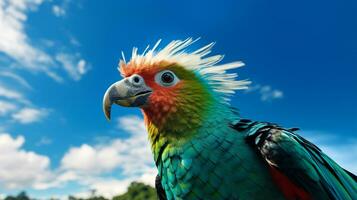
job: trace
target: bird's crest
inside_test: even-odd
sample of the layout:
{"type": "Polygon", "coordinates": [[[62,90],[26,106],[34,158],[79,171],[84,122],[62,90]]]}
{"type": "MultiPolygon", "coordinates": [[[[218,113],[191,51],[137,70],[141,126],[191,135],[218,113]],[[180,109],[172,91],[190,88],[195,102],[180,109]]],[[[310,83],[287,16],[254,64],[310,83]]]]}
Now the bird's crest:
{"type": "Polygon", "coordinates": [[[171,42],[161,50],[157,50],[161,40],[156,43],[153,48],[149,50],[149,46],[148,45],[142,54],[138,54],[138,50],[135,46],[132,51],[132,55],[130,61],[126,62],[124,54],[122,52],[122,60],[120,60],[119,69],[121,73],[124,77],[126,73],[134,68],[141,68],[143,67],[148,68],[159,65],[163,63],[168,64],[177,64],[200,75],[200,77],[207,81],[214,91],[227,95],[234,94],[234,90],[247,89],[251,81],[243,80],[236,80],[237,76],[237,73],[228,73],[227,70],[238,68],[244,66],[243,62],[239,61],[223,64],[217,64],[223,59],[224,55],[219,55],[207,56],[210,52],[215,43],[211,43],[196,50],[191,52],[187,51],[189,46],[199,39],[194,40],[190,37],[185,40],[175,40],[171,42]]]}

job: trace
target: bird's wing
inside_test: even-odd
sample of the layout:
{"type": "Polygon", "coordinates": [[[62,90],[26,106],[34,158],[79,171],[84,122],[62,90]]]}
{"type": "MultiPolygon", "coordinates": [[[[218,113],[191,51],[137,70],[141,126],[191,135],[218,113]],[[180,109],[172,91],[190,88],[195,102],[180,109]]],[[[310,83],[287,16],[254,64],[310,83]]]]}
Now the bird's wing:
{"type": "Polygon", "coordinates": [[[259,122],[255,122],[244,119],[233,125],[235,129],[246,134],[246,139],[266,161],[270,166],[273,171],[280,174],[300,188],[301,188],[313,199],[350,199],[352,200],[357,199],[357,189],[356,176],[351,173],[346,171],[325,154],[316,146],[302,137],[294,133],[295,129],[284,129],[275,124],[259,122]]]}
{"type": "Polygon", "coordinates": [[[158,200],[167,200],[166,194],[163,188],[161,181],[161,177],[158,175],[157,174],[155,182],[155,186],[158,198],[160,199],[158,200]]]}

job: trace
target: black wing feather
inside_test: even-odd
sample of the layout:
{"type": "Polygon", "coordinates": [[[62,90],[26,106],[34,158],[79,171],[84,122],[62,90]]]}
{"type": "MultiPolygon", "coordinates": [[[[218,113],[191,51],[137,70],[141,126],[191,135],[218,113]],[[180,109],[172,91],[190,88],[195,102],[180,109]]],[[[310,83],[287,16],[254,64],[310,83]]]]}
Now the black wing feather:
{"type": "Polygon", "coordinates": [[[245,133],[247,141],[252,145],[267,162],[270,165],[274,167],[283,173],[296,184],[303,188],[315,199],[357,199],[357,189],[356,176],[342,168],[326,155],[317,147],[307,140],[293,132],[299,129],[285,129],[275,124],[264,122],[256,122],[249,120],[241,120],[232,126],[235,130],[245,133]]]}
{"type": "Polygon", "coordinates": [[[158,198],[160,199],[158,200],[167,200],[167,198],[164,190],[161,183],[161,178],[158,174],[156,177],[155,184],[155,186],[158,198]]]}

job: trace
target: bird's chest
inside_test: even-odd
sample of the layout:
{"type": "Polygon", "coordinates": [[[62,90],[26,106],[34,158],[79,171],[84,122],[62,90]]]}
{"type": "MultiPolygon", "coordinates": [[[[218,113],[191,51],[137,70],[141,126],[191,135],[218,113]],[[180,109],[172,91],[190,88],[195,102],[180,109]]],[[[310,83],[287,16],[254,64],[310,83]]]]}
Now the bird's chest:
{"type": "Polygon", "coordinates": [[[239,145],[239,138],[230,136],[219,137],[212,134],[201,138],[197,138],[179,147],[166,148],[162,155],[161,162],[159,166],[159,172],[162,178],[162,184],[166,192],[168,199],[237,199],[245,192],[238,192],[237,189],[242,185],[248,186],[249,174],[243,168],[248,168],[244,162],[244,156],[239,156],[237,152],[244,151],[239,145]]]}

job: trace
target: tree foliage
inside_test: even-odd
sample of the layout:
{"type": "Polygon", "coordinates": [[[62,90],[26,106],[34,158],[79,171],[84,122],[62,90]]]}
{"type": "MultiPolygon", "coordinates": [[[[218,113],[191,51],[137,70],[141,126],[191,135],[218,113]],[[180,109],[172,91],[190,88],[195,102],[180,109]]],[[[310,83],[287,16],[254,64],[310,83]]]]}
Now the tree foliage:
{"type": "MultiPolygon", "coordinates": [[[[157,200],[158,198],[156,194],[156,192],[154,188],[148,185],[146,185],[142,183],[136,182],[134,182],[130,184],[130,185],[127,192],[121,195],[116,196],[111,200],[157,200]]],[[[33,200],[35,199],[31,198],[24,191],[17,194],[19,195],[13,196],[8,196],[3,200],[33,200]]],[[[95,195],[95,192],[93,192],[92,196],[88,198],[78,198],[74,196],[70,196],[69,195],[68,200],[109,200],[104,197],[95,195]]]]}
{"type": "Polygon", "coordinates": [[[27,196],[26,192],[23,191],[21,192],[16,196],[8,196],[3,200],[29,200],[31,199],[27,196]]]}
{"type": "Polygon", "coordinates": [[[144,184],[142,183],[134,182],[128,187],[128,191],[124,194],[117,196],[114,197],[113,200],[156,200],[158,199],[155,189],[150,186],[144,184]]]}
{"type": "Polygon", "coordinates": [[[100,196],[94,196],[87,198],[77,198],[73,196],[69,196],[68,199],[69,200],[109,200],[104,197],[100,196]]]}

